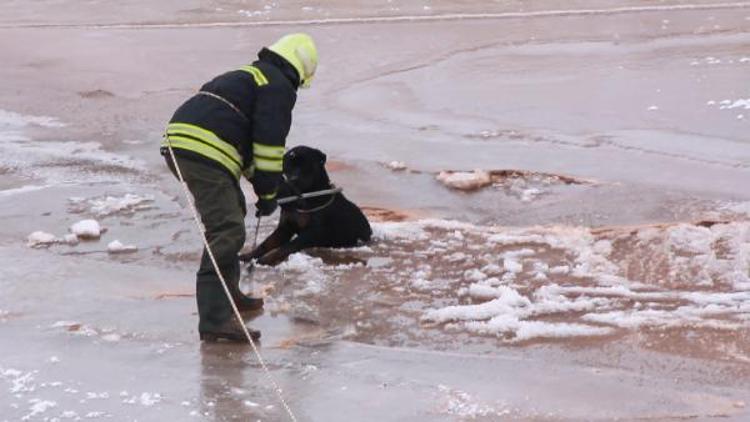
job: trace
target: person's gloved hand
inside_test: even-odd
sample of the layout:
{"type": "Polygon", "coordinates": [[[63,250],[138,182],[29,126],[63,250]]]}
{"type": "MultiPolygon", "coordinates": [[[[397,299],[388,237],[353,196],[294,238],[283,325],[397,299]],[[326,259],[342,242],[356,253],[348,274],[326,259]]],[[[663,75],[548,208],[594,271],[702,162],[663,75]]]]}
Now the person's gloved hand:
{"type": "Polygon", "coordinates": [[[256,208],[256,217],[267,216],[271,215],[275,211],[277,207],[277,202],[275,198],[271,199],[264,199],[260,198],[255,204],[256,208]]]}

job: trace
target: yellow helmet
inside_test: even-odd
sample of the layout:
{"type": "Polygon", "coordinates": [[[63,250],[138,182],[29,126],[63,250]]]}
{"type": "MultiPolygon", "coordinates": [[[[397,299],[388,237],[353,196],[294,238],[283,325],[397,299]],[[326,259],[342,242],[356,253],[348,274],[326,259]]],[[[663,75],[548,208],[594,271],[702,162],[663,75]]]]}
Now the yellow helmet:
{"type": "Polygon", "coordinates": [[[287,61],[296,69],[300,79],[300,85],[304,88],[309,88],[317,67],[318,59],[317,49],[313,40],[309,35],[302,33],[295,33],[286,35],[267,48],[282,57],[287,61]]]}

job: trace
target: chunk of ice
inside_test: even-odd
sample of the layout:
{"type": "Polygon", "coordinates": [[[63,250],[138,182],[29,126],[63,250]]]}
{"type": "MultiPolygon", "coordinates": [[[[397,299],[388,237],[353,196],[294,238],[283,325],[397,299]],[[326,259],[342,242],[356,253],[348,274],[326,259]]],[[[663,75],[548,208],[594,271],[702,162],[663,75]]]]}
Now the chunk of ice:
{"type": "Polygon", "coordinates": [[[29,247],[36,248],[48,246],[60,241],[55,235],[45,232],[41,231],[36,231],[27,236],[27,244],[29,247]]]}
{"type": "Polygon", "coordinates": [[[447,187],[454,189],[467,191],[476,190],[491,185],[492,181],[489,173],[482,170],[476,170],[473,172],[440,172],[436,178],[447,187]]]}
{"type": "Polygon", "coordinates": [[[135,252],[139,249],[134,245],[126,245],[122,243],[118,240],[114,240],[108,244],[107,248],[108,252],[113,254],[124,253],[128,253],[135,252]]]}
{"type": "Polygon", "coordinates": [[[71,226],[70,231],[74,234],[79,238],[84,239],[98,239],[101,235],[102,229],[99,223],[95,220],[91,219],[86,219],[88,220],[83,220],[76,223],[71,226]]]}
{"type": "Polygon", "coordinates": [[[390,169],[394,171],[402,171],[407,169],[407,165],[403,162],[399,161],[390,161],[386,166],[390,169]]]}

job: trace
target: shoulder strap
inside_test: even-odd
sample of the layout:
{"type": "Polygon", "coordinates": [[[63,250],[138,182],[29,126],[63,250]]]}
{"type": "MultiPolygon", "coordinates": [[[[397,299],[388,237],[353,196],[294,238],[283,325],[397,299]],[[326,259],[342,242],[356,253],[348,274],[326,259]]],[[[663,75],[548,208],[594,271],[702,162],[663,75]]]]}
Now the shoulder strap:
{"type": "Polygon", "coordinates": [[[222,102],[234,110],[240,117],[249,122],[250,120],[241,110],[228,100],[221,96],[211,92],[205,91],[198,91],[196,95],[202,95],[210,97],[218,100],[222,102]]]}

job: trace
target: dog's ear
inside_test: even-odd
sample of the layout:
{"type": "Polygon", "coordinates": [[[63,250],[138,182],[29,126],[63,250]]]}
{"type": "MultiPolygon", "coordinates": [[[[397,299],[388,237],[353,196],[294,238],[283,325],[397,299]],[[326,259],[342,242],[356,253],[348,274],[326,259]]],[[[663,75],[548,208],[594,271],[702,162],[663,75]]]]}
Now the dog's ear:
{"type": "Polygon", "coordinates": [[[320,165],[324,165],[326,162],[327,158],[326,154],[319,150],[315,150],[317,160],[319,161],[320,165]]]}

